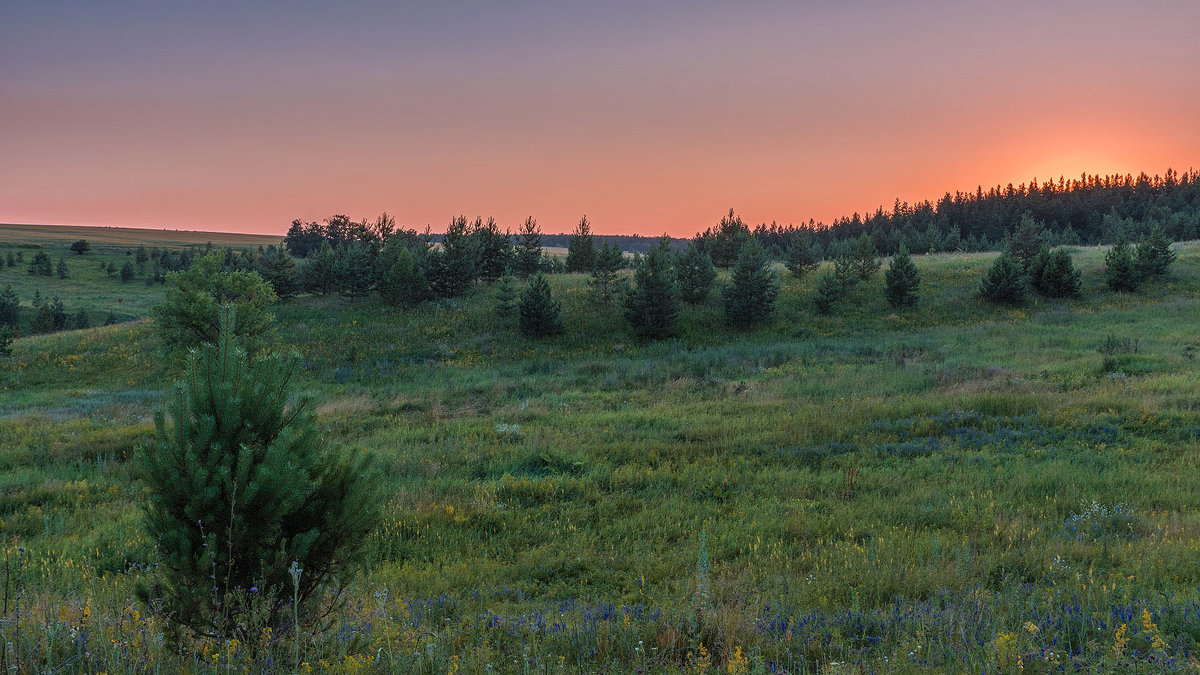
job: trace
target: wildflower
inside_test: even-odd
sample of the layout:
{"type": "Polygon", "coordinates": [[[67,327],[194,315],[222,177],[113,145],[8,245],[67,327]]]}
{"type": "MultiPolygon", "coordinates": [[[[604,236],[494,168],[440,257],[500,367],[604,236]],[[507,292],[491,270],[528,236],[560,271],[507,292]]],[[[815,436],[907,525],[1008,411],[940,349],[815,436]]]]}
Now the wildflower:
{"type": "Polygon", "coordinates": [[[1039,630],[1037,626],[1030,621],[1026,621],[1023,626],[1026,631],[1032,634],[1036,634],[1039,630]]]}

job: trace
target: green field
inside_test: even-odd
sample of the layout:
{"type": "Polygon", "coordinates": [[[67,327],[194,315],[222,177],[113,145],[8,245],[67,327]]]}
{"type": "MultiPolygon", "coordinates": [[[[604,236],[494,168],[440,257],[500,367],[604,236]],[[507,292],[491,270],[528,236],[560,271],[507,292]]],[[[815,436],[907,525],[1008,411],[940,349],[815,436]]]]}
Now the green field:
{"type": "MultiPolygon", "coordinates": [[[[385,524],[372,536],[372,564],[327,632],[300,640],[303,672],[880,672],[1194,672],[1200,632],[1200,369],[1200,242],[1178,244],[1172,275],[1133,294],[1113,294],[1103,285],[1103,248],[1074,250],[1085,280],[1083,299],[1004,309],[981,303],[974,289],[994,254],[915,256],[924,279],[917,308],[892,311],[883,300],[881,275],[857,287],[832,316],[815,315],[809,297],[814,280],[785,278],[775,318],[762,330],[744,334],[724,327],[718,298],[683,311],[681,338],[645,345],[632,336],[617,310],[592,306],[583,275],[553,276],[554,293],[563,301],[567,334],[541,343],[518,337],[513,319],[494,317],[489,287],[403,313],[367,300],[301,297],[275,306],[281,343],[302,353],[304,393],[313,395],[332,438],[370,451],[386,470],[385,524]]],[[[166,626],[133,599],[135,585],[154,575],[154,544],[140,529],[141,488],[131,479],[131,452],[152,436],[151,415],[174,379],[149,320],[16,340],[13,357],[0,361],[0,523],[8,577],[3,625],[7,664],[39,672],[291,672],[294,643],[265,636],[260,650],[217,640],[166,640],[166,626]]],[[[115,241],[70,263],[80,277],[40,281],[71,308],[90,302],[143,318],[163,288],[109,278],[97,269],[101,255],[120,260],[133,242],[115,241]]],[[[3,233],[0,247],[44,245],[56,261],[73,238],[23,241],[3,233]]],[[[27,303],[35,280],[20,266],[0,271],[27,303]]]]}

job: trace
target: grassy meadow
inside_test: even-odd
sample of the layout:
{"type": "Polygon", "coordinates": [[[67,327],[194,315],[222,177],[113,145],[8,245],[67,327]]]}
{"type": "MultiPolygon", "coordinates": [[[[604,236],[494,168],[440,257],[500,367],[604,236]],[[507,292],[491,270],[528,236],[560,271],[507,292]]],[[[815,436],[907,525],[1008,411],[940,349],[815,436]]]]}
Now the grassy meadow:
{"type": "MultiPolygon", "coordinates": [[[[815,274],[798,281],[786,274],[774,319],[763,329],[745,334],[724,327],[719,299],[684,309],[679,339],[643,344],[628,331],[618,309],[592,306],[583,275],[555,275],[550,282],[563,305],[567,334],[540,343],[517,336],[515,317],[496,317],[489,287],[403,313],[368,300],[302,297],[275,306],[280,342],[303,355],[302,386],[335,441],[368,449],[385,469],[386,514],[371,543],[372,559],[325,632],[277,640],[266,631],[255,644],[179,637],[135,599],[135,588],[155,575],[155,543],[141,531],[140,488],[131,478],[130,455],[152,436],[151,416],[174,377],[148,319],[16,340],[13,357],[0,361],[0,534],[4,547],[3,666],[20,672],[778,673],[1195,672],[1200,634],[1200,335],[1200,242],[1178,244],[1172,275],[1133,294],[1112,294],[1103,284],[1103,248],[1074,249],[1084,276],[1084,298],[999,309],[977,299],[977,282],[995,254],[945,254],[914,257],[923,277],[918,307],[893,311],[882,299],[882,274],[854,289],[831,316],[816,316],[809,299],[815,274]]],[[[68,253],[70,239],[0,240],[0,247],[40,245],[72,266],[72,279],[37,278],[44,296],[60,295],[70,311],[85,301],[143,318],[163,287],[121,282],[99,271],[98,260],[121,259],[132,242],[110,242],[81,257],[68,253]]],[[[35,280],[20,266],[0,269],[0,286],[13,282],[27,305],[35,280]]]]}

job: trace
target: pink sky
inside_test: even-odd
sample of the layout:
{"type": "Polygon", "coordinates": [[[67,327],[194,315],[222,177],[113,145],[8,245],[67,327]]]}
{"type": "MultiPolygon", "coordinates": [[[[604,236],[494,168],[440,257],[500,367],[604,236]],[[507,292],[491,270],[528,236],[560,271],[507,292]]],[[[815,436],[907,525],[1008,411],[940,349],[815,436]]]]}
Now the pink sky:
{"type": "Polygon", "coordinates": [[[292,219],[319,220],[338,212],[362,219],[388,210],[403,226],[440,230],[454,214],[493,216],[510,228],[532,214],[546,232],[569,231],[585,212],[597,232],[692,235],[734,207],[749,223],[824,221],[904,200],[935,199],[946,191],[1091,173],[1154,173],[1200,167],[1200,3],[1177,1],[966,4],[946,2],[746,3],[492,3],[461,0],[440,5],[256,6],[214,4],[201,11],[142,3],[29,3],[0,10],[0,221],[282,233],[292,219]]]}

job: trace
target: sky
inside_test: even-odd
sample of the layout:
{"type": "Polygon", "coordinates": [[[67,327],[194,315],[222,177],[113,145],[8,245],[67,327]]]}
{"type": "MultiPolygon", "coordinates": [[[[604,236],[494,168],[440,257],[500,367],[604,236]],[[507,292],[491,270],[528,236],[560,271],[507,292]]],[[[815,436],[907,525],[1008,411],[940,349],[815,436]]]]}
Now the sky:
{"type": "Polygon", "coordinates": [[[1200,3],[1193,0],[1007,2],[690,0],[353,2],[76,2],[5,0],[0,3],[0,222],[96,225],[281,233],[297,218],[310,222],[341,212],[357,220],[388,211],[401,226],[440,231],[457,214],[491,216],[512,229],[532,215],[546,232],[568,232],[585,213],[596,233],[690,235],[716,223],[732,207],[749,223],[823,221],[961,190],[1092,173],[1156,173],[1200,167],[1200,3]]]}

